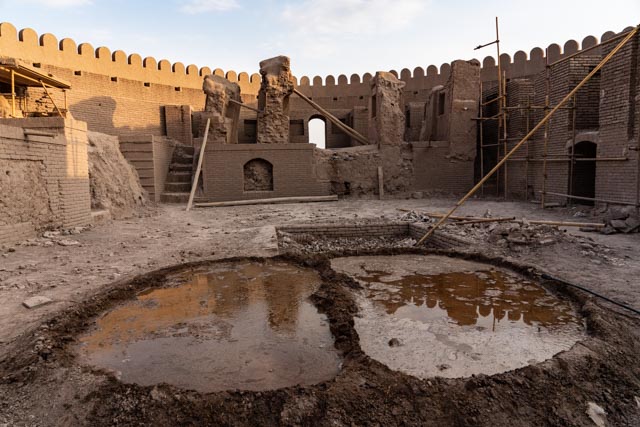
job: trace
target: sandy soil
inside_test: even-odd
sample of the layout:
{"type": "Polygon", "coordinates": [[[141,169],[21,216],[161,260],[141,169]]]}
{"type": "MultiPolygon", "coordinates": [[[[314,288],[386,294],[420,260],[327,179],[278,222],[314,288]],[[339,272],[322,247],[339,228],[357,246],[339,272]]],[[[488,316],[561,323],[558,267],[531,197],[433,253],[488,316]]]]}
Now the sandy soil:
{"type": "MultiPolygon", "coordinates": [[[[344,373],[330,383],[306,389],[293,388],[266,393],[221,393],[200,401],[201,396],[168,388],[125,387],[107,375],[90,374],[64,357],[63,344],[50,359],[41,351],[44,331],[54,330],[59,344],[73,338],[62,334],[100,312],[105,307],[106,289],[132,289],[131,280],[143,273],[188,262],[208,261],[238,256],[277,256],[276,225],[370,219],[396,219],[402,215],[398,208],[443,212],[455,202],[450,198],[413,200],[363,200],[313,204],[234,207],[196,210],[186,213],[180,206],[161,206],[143,217],[100,225],[78,234],[45,237],[2,249],[0,265],[0,423],[34,425],[110,424],[167,423],[190,425],[204,421],[227,424],[292,424],[309,423],[327,425],[363,424],[376,420],[382,424],[424,424],[427,419],[450,425],[516,425],[543,424],[590,425],[585,411],[589,400],[607,408],[612,425],[633,425],[640,420],[640,376],[638,319],[626,314],[616,314],[602,303],[583,302],[583,314],[590,316],[592,340],[542,367],[534,366],[512,374],[463,380],[421,381],[392,371],[362,354],[353,325],[354,303],[326,264],[317,266],[327,278],[336,279],[318,293],[316,305],[328,313],[338,349],[346,355],[344,373]],[[20,304],[27,298],[38,294],[54,300],[50,304],[30,310],[20,304]],[[53,320],[63,318],[77,325],[53,320]],[[111,396],[109,405],[103,402],[105,396],[111,396]],[[47,403],[53,390],[57,397],[47,403]],[[56,329],[55,324],[64,325],[66,329],[56,329]],[[169,408],[157,413],[158,406],[169,408]],[[52,408],[51,401],[62,407],[52,408]]],[[[611,235],[587,234],[571,229],[569,233],[592,239],[597,252],[570,241],[509,253],[505,261],[537,268],[588,287],[611,298],[640,308],[640,235],[611,235]]],[[[471,200],[458,213],[480,215],[489,209],[494,216],[576,220],[571,210],[542,210],[533,204],[471,200]]],[[[467,250],[490,256],[495,248],[488,243],[467,250]]]]}

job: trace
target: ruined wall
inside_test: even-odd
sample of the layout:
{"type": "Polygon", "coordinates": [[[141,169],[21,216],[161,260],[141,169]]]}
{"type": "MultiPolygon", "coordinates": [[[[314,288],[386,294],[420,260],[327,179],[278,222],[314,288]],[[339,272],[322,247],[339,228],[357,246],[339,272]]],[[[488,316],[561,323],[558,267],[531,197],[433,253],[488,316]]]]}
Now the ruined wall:
{"type": "Polygon", "coordinates": [[[384,182],[384,190],[386,195],[395,195],[407,193],[413,190],[413,168],[411,148],[407,143],[402,145],[377,147],[373,146],[363,146],[340,149],[335,151],[321,150],[315,151],[318,174],[321,178],[330,182],[332,192],[341,196],[369,196],[379,194],[378,187],[378,167],[382,167],[384,182]]]}
{"type": "Polygon", "coordinates": [[[32,236],[36,232],[47,228],[80,226],[90,223],[90,198],[87,153],[86,124],[74,120],[57,118],[41,118],[37,119],[0,119],[0,126],[0,224],[0,243],[13,242],[32,236]]]}

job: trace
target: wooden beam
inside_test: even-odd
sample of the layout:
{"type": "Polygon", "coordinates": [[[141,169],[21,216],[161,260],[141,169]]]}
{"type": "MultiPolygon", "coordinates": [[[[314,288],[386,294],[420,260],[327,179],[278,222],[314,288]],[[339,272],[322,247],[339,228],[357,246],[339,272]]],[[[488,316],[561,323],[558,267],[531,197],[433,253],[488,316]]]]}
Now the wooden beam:
{"type": "Polygon", "coordinates": [[[210,125],[210,117],[207,120],[204,137],[199,156],[195,175],[193,181],[191,190],[186,210],[187,212],[191,209],[193,202],[199,179],[200,174],[204,156],[210,125]]]}
{"type": "Polygon", "coordinates": [[[293,92],[323,115],[332,123],[354,139],[364,145],[371,145],[369,141],[363,136],[355,130],[346,125],[328,111],[307,97],[298,90],[294,88],[293,92]]]}
{"type": "Polygon", "coordinates": [[[292,203],[322,202],[338,201],[338,195],[331,195],[329,196],[315,196],[293,197],[285,197],[265,199],[242,200],[234,201],[218,202],[196,203],[194,207],[218,207],[241,206],[260,204],[269,204],[292,203]]]}

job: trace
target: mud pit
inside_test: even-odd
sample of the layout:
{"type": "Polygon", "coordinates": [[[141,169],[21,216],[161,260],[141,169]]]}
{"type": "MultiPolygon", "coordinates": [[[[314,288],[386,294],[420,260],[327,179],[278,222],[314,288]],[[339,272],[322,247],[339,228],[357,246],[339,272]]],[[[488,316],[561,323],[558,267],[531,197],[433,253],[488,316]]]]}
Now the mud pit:
{"type": "MultiPolygon", "coordinates": [[[[515,425],[547,425],[591,425],[586,410],[592,402],[606,408],[608,422],[612,425],[635,425],[640,374],[636,361],[640,349],[636,320],[615,314],[569,290],[558,289],[559,294],[576,302],[580,314],[587,320],[587,336],[569,350],[560,352],[546,361],[495,375],[475,375],[470,378],[420,378],[391,369],[366,354],[356,327],[360,311],[356,295],[365,289],[357,281],[331,268],[330,259],[325,255],[282,255],[268,261],[262,258],[205,261],[165,268],[115,283],[81,304],[57,313],[37,329],[24,334],[12,344],[0,361],[0,420],[11,425],[30,424],[28,419],[39,420],[38,425],[429,425],[515,425]],[[183,274],[194,275],[233,263],[241,265],[247,262],[262,264],[284,262],[302,269],[315,270],[320,278],[319,286],[308,299],[328,321],[335,349],[341,357],[342,367],[333,378],[315,384],[256,391],[228,390],[205,393],[170,384],[142,385],[119,380],[112,370],[89,368],[83,364],[77,350],[83,336],[91,332],[95,321],[102,313],[111,313],[138,297],[147,298],[155,292],[177,289],[175,280],[183,274]]],[[[370,252],[355,250],[332,253],[331,257],[407,255],[449,255],[513,270],[531,280],[536,272],[532,267],[482,255],[447,251],[382,249],[370,252]]],[[[406,345],[396,349],[407,352],[406,345]]]]}
{"type": "Polygon", "coordinates": [[[250,390],[265,390],[297,385],[310,385],[331,379],[337,374],[340,360],[334,348],[326,317],[319,314],[307,298],[320,286],[320,277],[316,272],[283,262],[244,262],[222,263],[188,272],[172,274],[167,280],[178,286],[143,291],[132,301],[119,306],[97,319],[95,328],[79,340],[80,362],[110,370],[123,382],[150,385],[164,383],[205,392],[233,389],[250,390]]]}
{"type": "Polygon", "coordinates": [[[562,351],[568,350],[580,339],[585,337],[584,328],[576,312],[568,302],[553,295],[537,284],[505,270],[488,265],[446,257],[406,255],[389,257],[348,257],[331,260],[333,268],[356,279],[365,289],[356,295],[360,311],[355,320],[355,327],[360,337],[363,350],[370,356],[393,369],[422,378],[438,376],[451,378],[466,377],[476,374],[495,374],[541,362],[562,351]]]}

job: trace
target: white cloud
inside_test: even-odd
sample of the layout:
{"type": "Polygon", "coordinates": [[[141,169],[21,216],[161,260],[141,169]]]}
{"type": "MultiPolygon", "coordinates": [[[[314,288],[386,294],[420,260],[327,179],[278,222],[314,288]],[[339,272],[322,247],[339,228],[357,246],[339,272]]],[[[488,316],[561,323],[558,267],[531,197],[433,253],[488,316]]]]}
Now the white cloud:
{"type": "Polygon", "coordinates": [[[181,8],[181,11],[190,14],[194,14],[212,12],[216,12],[232,10],[240,7],[237,0],[187,0],[181,8]]]}
{"type": "Polygon", "coordinates": [[[90,0],[27,0],[28,3],[32,3],[39,4],[46,7],[55,8],[75,7],[80,6],[88,5],[93,2],[90,0]]]}
{"type": "Polygon", "coordinates": [[[397,31],[402,29],[418,17],[431,2],[422,0],[306,0],[300,3],[287,5],[282,12],[282,17],[286,23],[299,31],[306,33],[313,33],[338,37],[346,34],[359,35],[385,34],[397,31]]]}
{"type": "Polygon", "coordinates": [[[306,0],[284,6],[280,16],[290,33],[286,37],[304,47],[302,55],[306,57],[326,58],[346,49],[350,49],[348,42],[357,41],[361,43],[375,43],[381,37],[391,34],[400,34],[411,29],[411,24],[422,17],[430,4],[430,0],[306,0]]]}

